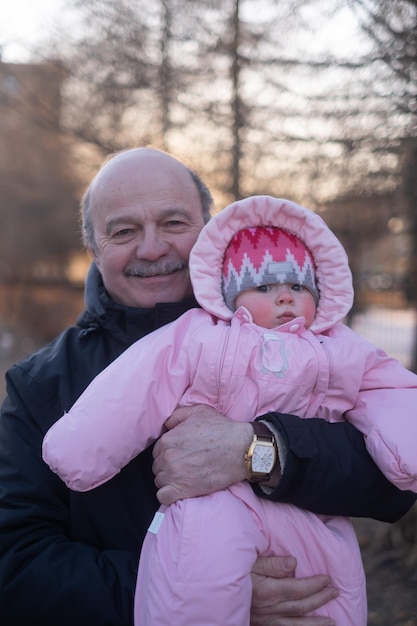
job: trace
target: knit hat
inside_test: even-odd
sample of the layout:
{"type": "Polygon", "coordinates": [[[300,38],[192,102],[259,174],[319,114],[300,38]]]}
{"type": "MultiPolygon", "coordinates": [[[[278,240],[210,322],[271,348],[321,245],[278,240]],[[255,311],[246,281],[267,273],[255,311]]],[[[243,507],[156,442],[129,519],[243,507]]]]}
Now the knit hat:
{"type": "Polygon", "coordinates": [[[286,283],[299,284],[307,288],[312,294],[317,305],[319,298],[319,293],[315,278],[314,260],[308,248],[298,237],[288,231],[273,226],[259,226],[238,231],[231,240],[224,254],[222,280],[222,291],[226,305],[233,311],[236,307],[234,303],[237,295],[243,291],[259,286],[278,283],[282,284],[286,283]]]}

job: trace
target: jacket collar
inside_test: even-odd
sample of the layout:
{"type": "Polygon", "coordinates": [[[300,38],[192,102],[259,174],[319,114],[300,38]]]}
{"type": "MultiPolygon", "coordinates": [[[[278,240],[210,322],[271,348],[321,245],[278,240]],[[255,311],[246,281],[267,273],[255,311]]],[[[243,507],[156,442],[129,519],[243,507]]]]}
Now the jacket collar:
{"type": "Polygon", "coordinates": [[[193,296],[176,303],[158,303],[154,308],[127,307],[114,302],[110,297],[105,289],[101,274],[93,261],[87,275],[85,287],[85,310],[76,323],[85,330],[106,330],[118,335],[121,340],[133,341],[174,320],[191,308],[199,307],[193,296]]]}

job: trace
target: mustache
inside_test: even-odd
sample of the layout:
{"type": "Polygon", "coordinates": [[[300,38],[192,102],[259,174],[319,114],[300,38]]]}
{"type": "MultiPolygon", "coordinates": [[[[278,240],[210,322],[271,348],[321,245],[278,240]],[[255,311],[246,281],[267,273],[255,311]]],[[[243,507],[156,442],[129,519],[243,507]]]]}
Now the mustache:
{"type": "Polygon", "coordinates": [[[143,261],[132,268],[130,268],[124,273],[128,276],[134,276],[143,278],[161,275],[168,275],[188,268],[188,264],[183,260],[177,260],[179,261],[163,262],[145,262],[143,261]]]}

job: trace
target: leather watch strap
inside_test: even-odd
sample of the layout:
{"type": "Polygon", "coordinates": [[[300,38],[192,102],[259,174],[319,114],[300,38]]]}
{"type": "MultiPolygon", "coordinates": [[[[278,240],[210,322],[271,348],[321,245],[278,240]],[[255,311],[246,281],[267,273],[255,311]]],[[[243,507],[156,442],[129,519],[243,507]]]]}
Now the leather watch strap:
{"type": "Polygon", "coordinates": [[[251,422],[254,432],[255,435],[263,437],[267,437],[275,442],[275,438],[273,432],[268,428],[264,422],[254,420],[256,421],[251,422]]]}

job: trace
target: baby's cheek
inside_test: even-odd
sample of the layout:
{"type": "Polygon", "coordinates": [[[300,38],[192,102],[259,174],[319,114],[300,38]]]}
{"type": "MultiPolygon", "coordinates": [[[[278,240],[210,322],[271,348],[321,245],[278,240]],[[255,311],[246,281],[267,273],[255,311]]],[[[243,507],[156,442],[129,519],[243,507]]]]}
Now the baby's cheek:
{"type": "Polygon", "coordinates": [[[263,301],[262,302],[258,302],[255,314],[252,313],[255,323],[266,328],[276,325],[270,321],[275,319],[276,311],[275,313],[273,302],[263,301]]]}

